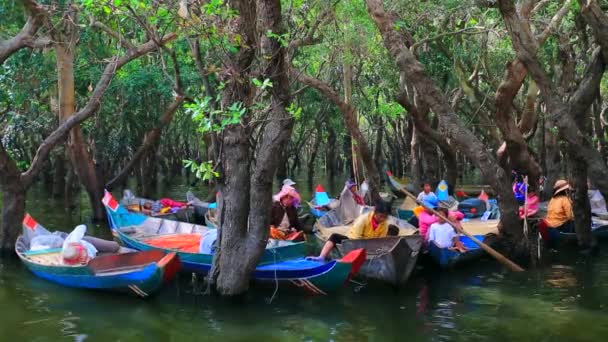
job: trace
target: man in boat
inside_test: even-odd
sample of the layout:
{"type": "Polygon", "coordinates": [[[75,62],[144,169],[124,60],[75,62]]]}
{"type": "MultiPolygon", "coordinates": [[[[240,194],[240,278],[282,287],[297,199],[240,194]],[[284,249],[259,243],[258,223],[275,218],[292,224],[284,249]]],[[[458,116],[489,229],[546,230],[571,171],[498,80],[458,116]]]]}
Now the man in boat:
{"type": "Polygon", "coordinates": [[[569,183],[565,180],[557,180],[553,188],[554,190],[553,196],[548,205],[546,218],[542,220],[539,226],[539,230],[543,238],[547,243],[550,248],[553,248],[555,242],[559,237],[559,232],[574,232],[574,217],[571,200],[568,195],[570,188],[569,183]]]}
{"type": "Polygon", "coordinates": [[[424,182],[423,187],[423,191],[418,194],[417,199],[418,202],[423,202],[433,198],[437,201],[437,197],[436,194],[432,191],[431,190],[432,188],[430,182],[424,182]]]}
{"type": "MultiPolygon", "coordinates": [[[[453,227],[445,220],[441,217],[438,217],[436,222],[431,225],[429,231],[429,243],[434,243],[440,248],[448,248],[457,251],[461,253],[466,252],[466,247],[462,243],[459,238],[459,236],[454,227],[453,227]]],[[[438,208],[437,211],[441,213],[445,217],[449,216],[448,209],[444,208],[438,208]]]]}
{"type": "Polygon", "coordinates": [[[373,211],[360,215],[354,222],[346,236],[335,233],[331,235],[323,247],[319,256],[313,257],[309,257],[310,260],[323,261],[328,257],[332,249],[343,241],[349,239],[367,239],[380,238],[389,235],[398,235],[398,229],[390,229],[390,234],[389,232],[388,217],[390,213],[390,206],[385,202],[380,200],[376,204],[373,211]]]}
{"type": "Polygon", "coordinates": [[[270,222],[270,237],[275,239],[284,240],[291,240],[297,236],[303,236],[298,232],[302,230],[295,205],[296,201],[299,202],[300,197],[296,190],[292,187],[287,185],[282,187],[281,191],[275,195],[271,211],[270,222]]]}

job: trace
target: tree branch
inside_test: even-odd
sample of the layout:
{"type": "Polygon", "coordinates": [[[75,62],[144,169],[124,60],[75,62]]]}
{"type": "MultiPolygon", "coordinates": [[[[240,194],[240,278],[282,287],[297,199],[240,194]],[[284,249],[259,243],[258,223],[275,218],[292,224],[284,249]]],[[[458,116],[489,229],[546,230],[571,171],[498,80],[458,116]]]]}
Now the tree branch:
{"type": "MultiPolygon", "coordinates": [[[[29,169],[25,172],[21,174],[21,180],[26,187],[32,184],[35,178],[42,169],[44,163],[47,159],[49,154],[56,144],[65,139],[71,129],[92,116],[99,107],[103,96],[117,70],[129,62],[141,56],[160,48],[154,41],[149,41],[136,48],[128,50],[123,57],[114,56],[107,65],[90,98],[85,107],[66,120],[49,135],[41,144],[36,152],[29,169]]],[[[174,40],[178,35],[172,33],[163,37],[160,41],[161,44],[165,44],[170,41],[174,40]]]]}
{"type": "Polygon", "coordinates": [[[113,30],[106,25],[98,21],[92,16],[90,16],[90,26],[98,29],[102,31],[115,38],[123,48],[129,49],[133,49],[136,47],[132,43],[118,32],[113,30]]]}
{"type": "Polygon", "coordinates": [[[7,40],[0,40],[0,65],[4,63],[6,59],[19,50],[26,47],[36,47],[34,36],[43,23],[46,16],[46,13],[43,7],[34,1],[30,0],[22,0],[22,2],[28,15],[28,19],[19,33],[15,36],[7,40]]]}
{"type": "Polygon", "coordinates": [[[581,13],[587,23],[592,29],[599,45],[602,47],[602,52],[605,64],[608,64],[608,15],[605,14],[599,6],[596,0],[579,0],[579,4],[581,5],[581,13]]]}
{"type": "Polygon", "coordinates": [[[128,176],[135,165],[137,165],[142,158],[147,155],[156,144],[161,136],[163,128],[170,124],[176,111],[180,108],[185,99],[183,95],[178,94],[173,101],[166,109],[159,119],[158,124],[144,135],[142,144],[134,154],[129,161],[114,178],[109,181],[106,185],[106,189],[112,189],[118,184],[122,183],[128,176]]]}

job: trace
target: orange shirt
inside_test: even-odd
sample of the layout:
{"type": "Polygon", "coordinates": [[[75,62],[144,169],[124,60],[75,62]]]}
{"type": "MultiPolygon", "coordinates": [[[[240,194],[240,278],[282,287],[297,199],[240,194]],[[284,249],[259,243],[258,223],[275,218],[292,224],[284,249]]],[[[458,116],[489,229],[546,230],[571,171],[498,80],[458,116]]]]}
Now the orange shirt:
{"type": "Polygon", "coordinates": [[[545,220],[548,226],[552,228],[558,227],[569,221],[574,219],[574,215],[572,209],[572,205],[570,199],[566,196],[559,196],[551,199],[548,205],[547,216],[545,220]]]}

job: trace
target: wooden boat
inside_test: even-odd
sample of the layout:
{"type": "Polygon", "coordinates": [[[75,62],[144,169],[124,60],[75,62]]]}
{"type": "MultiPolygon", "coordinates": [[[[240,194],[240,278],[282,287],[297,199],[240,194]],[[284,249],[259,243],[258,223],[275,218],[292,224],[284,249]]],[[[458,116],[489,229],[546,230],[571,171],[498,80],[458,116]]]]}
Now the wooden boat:
{"type": "Polygon", "coordinates": [[[494,196],[493,189],[488,185],[460,185],[455,187],[454,192],[455,193],[461,192],[467,195],[467,196],[474,197],[479,195],[483,191],[490,196],[494,196]]]}
{"type": "MultiPolygon", "coordinates": [[[[115,203],[115,210],[111,209],[111,204],[105,204],[110,227],[114,236],[125,246],[138,250],[168,250],[177,252],[185,271],[205,273],[210,269],[212,263],[213,255],[200,253],[196,251],[185,251],[181,248],[169,249],[157,246],[159,242],[168,239],[190,238],[194,239],[198,238],[199,243],[202,235],[211,230],[216,230],[210,227],[155,217],[151,217],[127,211],[123,206],[115,203]]],[[[296,243],[287,241],[269,240],[268,247],[261,260],[260,264],[267,264],[300,257],[306,255],[306,247],[304,242],[296,243]]],[[[189,245],[197,244],[195,241],[189,245]]]]}
{"type": "MultiPolygon", "coordinates": [[[[177,253],[182,263],[184,271],[207,274],[211,268],[213,260],[213,254],[200,253],[185,247],[198,246],[202,234],[214,228],[151,217],[129,212],[123,207],[104,197],[109,223],[113,233],[125,246],[142,251],[155,250],[177,253]],[[181,237],[192,238],[195,242],[182,246],[164,247],[157,242],[181,237]]],[[[315,294],[323,294],[336,289],[345,283],[347,279],[358,271],[365,258],[365,250],[354,251],[337,260],[329,262],[319,262],[306,260],[305,256],[307,251],[305,242],[280,241],[271,239],[253,276],[254,280],[261,281],[275,281],[304,289],[315,294]]]]}
{"type": "Polygon", "coordinates": [[[145,212],[144,207],[145,203],[151,205],[158,201],[152,199],[144,198],[135,196],[131,190],[127,189],[123,193],[123,198],[120,200],[120,204],[124,206],[127,210],[144,214],[150,216],[185,222],[196,222],[195,215],[195,210],[193,206],[188,206],[164,213],[156,212],[145,212]]]}
{"type": "MultiPolygon", "coordinates": [[[[168,253],[164,251],[148,251],[142,252],[122,249],[117,253],[97,256],[84,265],[64,265],[62,257],[62,248],[55,248],[33,251],[29,251],[30,243],[26,233],[18,238],[15,249],[16,253],[26,267],[38,277],[67,287],[125,292],[132,293],[140,297],[146,298],[159,290],[163,285],[175,276],[180,267],[179,257],[175,253],[168,253]]],[[[45,229],[38,225],[38,229],[45,229]]]]}
{"type": "MultiPolygon", "coordinates": [[[[406,283],[415,267],[421,247],[422,241],[421,237],[417,234],[417,230],[406,222],[393,217],[389,217],[389,223],[399,227],[399,235],[373,239],[366,239],[346,240],[335,249],[333,253],[339,256],[343,255],[355,249],[361,248],[365,250],[367,255],[366,261],[361,268],[360,272],[363,276],[390,284],[394,286],[400,286],[406,283]]],[[[335,233],[346,235],[351,226],[324,227],[318,220],[315,226],[315,235],[320,242],[325,243],[331,234],[335,233]]]]}
{"type": "MultiPolygon", "coordinates": [[[[441,248],[433,242],[430,242],[428,248],[428,254],[438,265],[445,268],[454,266],[463,263],[478,259],[484,255],[485,251],[475,244],[471,239],[466,236],[460,236],[459,239],[467,249],[467,252],[462,253],[446,248],[441,248]]],[[[474,235],[477,239],[483,242],[485,238],[485,235],[474,235]]]]}
{"type": "MultiPolygon", "coordinates": [[[[599,240],[608,239],[608,220],[603,220],[599,218],[594,216],[592,219],[592,224],[591,231],[594,236],[599,240]]],[[[567,243],[576,242],[577,238],[576,233],[564,232],[560,231],[560,240],[567,243]]]]}

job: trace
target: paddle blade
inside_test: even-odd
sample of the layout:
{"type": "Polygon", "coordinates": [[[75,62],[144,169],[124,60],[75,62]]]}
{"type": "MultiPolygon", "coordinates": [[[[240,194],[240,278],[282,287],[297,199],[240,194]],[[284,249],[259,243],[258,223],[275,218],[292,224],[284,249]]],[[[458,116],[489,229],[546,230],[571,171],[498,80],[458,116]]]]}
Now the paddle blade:
{"type": "Polygon", "coordinates": [[[347,254],[342,258],[341,257],[340,262],[347,263],[351,263],[352,265],[351,270],[349,274],[349,279],[356,275],[366,260],[366,253],[365,249],[361,248],[352,251],[347,254]]]}

